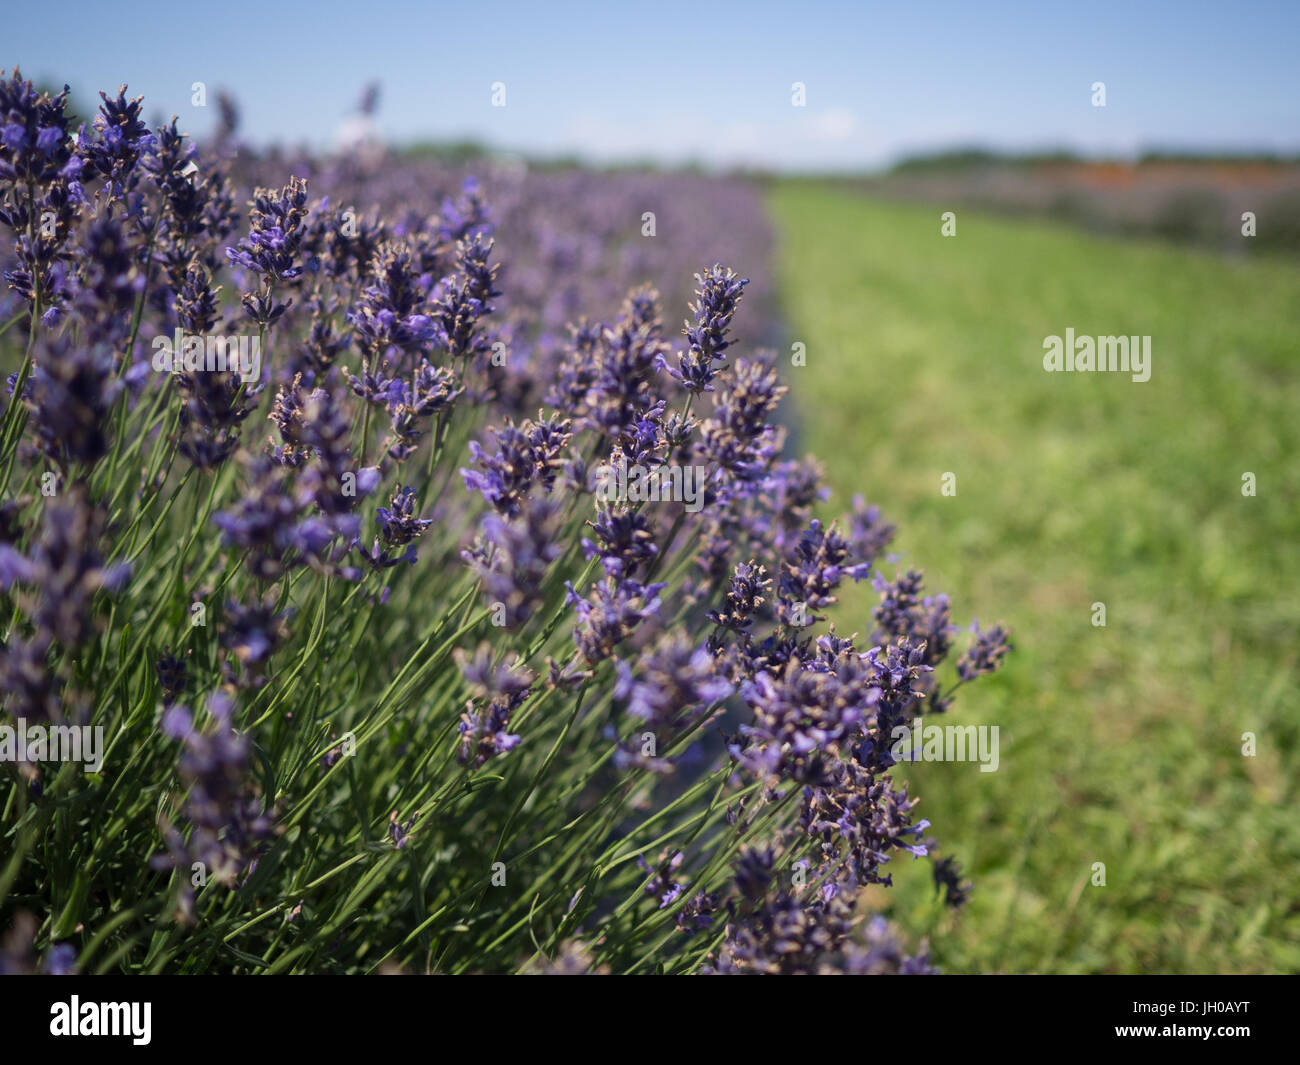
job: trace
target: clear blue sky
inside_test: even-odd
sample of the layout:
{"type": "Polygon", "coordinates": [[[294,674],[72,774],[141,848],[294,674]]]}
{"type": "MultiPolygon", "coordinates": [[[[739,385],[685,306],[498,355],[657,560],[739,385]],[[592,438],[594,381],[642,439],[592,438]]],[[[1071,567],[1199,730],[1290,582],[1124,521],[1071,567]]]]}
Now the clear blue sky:
{"type": "Polygon", "coordinates": [[[470,136],[499,147],[551,154],[571,151],[598,160],[638,157],[807,168],[873,166],[914,150],[977,143],[1012,149],[1064,146],[1090,153],[1128,154],[1144,146],[1300,151],[1300,2],[975,3],[717,2],[570,3],[273,2],[71,2],[8,4],[0,46],[0,65],[48,83],[69,83],[82,101],[123,82],[146,97],[148,115],[180,115],[182,128],[201,134],[216,122],[215,89],[224,86],[240,101],[245,137],[328,145],[370,78],[382,82],[379,129],[393,141],[470,136]],[[191,83],[208,86],[208,108],[191,106],[191,83]],[[1090,85],[1106,82],[1107,107],[1090,106],[1090,85]],[[791,83],[807,85],[807,107],[791,106],[791,83]],[[491,83],[506,83],[506,107],[491,107],[491,83]]]}

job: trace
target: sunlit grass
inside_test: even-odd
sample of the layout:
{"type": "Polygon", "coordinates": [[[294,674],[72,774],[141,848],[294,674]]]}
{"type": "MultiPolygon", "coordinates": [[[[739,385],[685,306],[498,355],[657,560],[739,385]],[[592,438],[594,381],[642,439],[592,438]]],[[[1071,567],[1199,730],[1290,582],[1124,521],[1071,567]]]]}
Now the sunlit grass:
{"type": "MultiPolygon", "coordinates": [[[[937,960],[950,971],[1264,971],[1300,969],[1300,906],[1293,901],[1300,837],[1296,808],[1300,553],[1300,274],[1291,264],[1232,261],[1152,244],[1095,238],[1062,228],[959,214],[957,236],[940,237],[940,209],[871,201],[814,184],[788,183],[774,187],[769,202],[781,236],[777,260],[791,337],[807,345],[807,367],[788,370],[803,449],[821,456],[841,503],[860,485],[899,527],[902,562],[926,567],[929,589],[951,593],[957,620],[1007,621],[1018,645],[1007,668],[958,702],[961,721],[1001,727],[1001,769],[981,774],[972,763],[909,767],[944,850],[962,859],[977,888],[951,929],[934,904],[927,863],[896,865],[893,912],[916,933],[946,922],[933,941],[937,960]],[[1041,367],[1043,337],[1071,327],[1079,334],[1153,336],[1153,373],[1145,384],[1119,374],[1047,374],[1041,367]],[[956,497],[939,494],[944,472],[957,474],[956,497]],[[1245,731],[1257,734],[1257,757],[1240,753],[1245,731]],[[1094,862],[1106,863],[1106,887],[1091,886],[1094,862]],[[1106,604],[1106,628],[1092,626],[1094,602],[1106,604]],[[1246,471],[1257,476],[1257,496],[1241,495],[1246,471]]],[[[867,632],[868,588],[844,594],[840,627],[867,632]]]]}

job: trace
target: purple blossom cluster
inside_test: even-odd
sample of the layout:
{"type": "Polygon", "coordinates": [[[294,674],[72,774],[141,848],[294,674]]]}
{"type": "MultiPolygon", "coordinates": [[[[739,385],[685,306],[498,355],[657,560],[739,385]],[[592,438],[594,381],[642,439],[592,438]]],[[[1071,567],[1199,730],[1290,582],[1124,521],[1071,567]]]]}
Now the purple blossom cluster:
{"type": "Polygon", "coordinates": [[[188,708],[177,705],[167,710],[160,725],[165,735],[183,745],[178,766],[178,776],[187,789],[183,813],[190,827],[188,838],[166,820],[160,825],[166,850],[152,861],[158,869],[178,869],[183,872],[180,911],[183,920],[193,920],[195,891],[191,873],[200,872],[202,884],[209,879],[230,886],[255,858],[260,844],[274,837],[274,819],[263,798],[257,795],[250,779],[251,744],[248,737],[237,732],[233,725],[234,702],[224,695],[216,695],[208,701],[207,711],[214,725],[210,731],[199,731],[188,708]]]}
{"type": "Polygon", "coordinates": [[[734,896],[728,904],[730,919],[717,961],[710,971],[720,974],[755,975],[923,975],[935,973],[924,946],[918,955],[910,957],[886,921],[877,915],[861,925],[855,918],[851,897],[833,883],[819,889],[787,890],[777,884],[775,854],[766,848],[741,851],[735,866],[734,896]]]}
{"type": "MultiPolygon", "coordinates": [[[[79,717],[72,655],[95,638],[105,598],[126,589],[138,529],[117,541],[105,518],[138,491],[140,527],[186,491],[194,511],[161,576],[140,575],[164,605],[123,612],[155,626],[177,612],[165,592],[192,584],[213,603],[214,631],[152,648],[148,684],[163,704],[161,733],[179,743],[177,827],[165,820],[157,869],[177,870],[183,916],[197,917],[186,870],[200,862],[218,883],[233,884],[275,839],[275,811],[254,782],[256,743],[285,744],[297,723],[275,715],[280,676],[346,644],[332,625],[335,599],[371,613],[350,630],[424,631],[420,608],[442,619],[428,637],[357,671],[383,680],[372,707],[412,690],[457,700],[448,753],[468,776],[517,761],[560,696],[572,697],[575,732],[608,746],[592,767],[610,785],[711,771],[736,834],[789,798],[791,813],[738,859],[734,886],[695,878],[686,847],[645,865],[643,891],[686,938],[714,936],[716,972],[926,972],[879,923],[856,928],[851,903],[862,885],[891,883],[885,867],[895,855],[931,853],[907,786],[890,776],[892,730],[953,701],[935,677],[956,642],[947,597],[923,595],[921,574],[876,572],[895,530],[859,498],[841,523],[818,516],[829,493],[814,460],[791,458],[779,407],[787,390],[769,342],[767,279],[723,263],[761,264],[766,252],[751,186],[684,175],[488,174],[482,184],[438,163],[250,156],[233,146],[233,113],[214,142],[196,148],[170,123],[150,131],[124,87],[74,132],[63,95],[40,94],[16,72],[0,81],[0,222],[12,232],[3,273],[31,342],[11,382],[4,441],[25,440],[29,477],[48,464],[71,483],[51,500],[6,499],[0,517],[0,583],[16,613],[0,655],[8,711],[46,720],[79,717]],[[226,366],[152,372],[150,339],[252,333],[265,363],[254,380],[226,366]],[[698,470],[700,498],[610,499],[598,489],[601,471],[630,468],[661,474],[661,484],[698,470]],[[872,579],[879,595],[867,641],[822,630],[845,582],[872,579]],[[450,570],[458,581],[419,585],[392,606],[392,590],[450,570]],[[187,692],[208,696],[205,726],[183,705],[187,692]],[[302,588],[323,589],[310,616],[296,613],[302,588]],[[673,242],[638,232],[647,209],[673,242]],[[687,309],[681,330],[666,327],[664,306],[687,309]],[[455,602],[423,597],[422,588],[458,589],[455,602]],[[785,883],[796,857],[809,885],[785,883]]],[[[978,630],[955,664],[959,684],[998,670],[1010,646],[1005,628],[978,630]]],[[[426,829],[392,812],[385,831],[394,848],[415,851],[426,829]]],[[[958,869],[948,860],[934,874],[955,906],[967,893],[958,869]]],[[[576,945],[556,965],[567,972],[591,959],[576,945]]],[[[333,773],[341,757],[316,752],[304,761],[333,773]]]]}
{"type": "Polygon", "coordinates": [[[507,666],[493,661],[493,653],[490,645],[482,644],[471,657],[461,650],[456,653],[457,661],[474,697],[469,700],[458,724],[459,738],[458,759],[464,764],[480,766],[495,756],[507,753],[520,742],[521,736],[507,732],[511,715],[529,695],[535,678],[527,669],[515,664],[507,666]]]}
{"type": "Polygon", "coordinates": [[[35,722],[81,722],[87,714],[84,697],[77,688],[67,656],[75,656],[94,636],[99,623],[96,609],[102,593],[112,596],[129,580],[130,566],[126,562],[106,563],[102,553],[106,522],[102,509],[89,502],[84,493],[76,488],[46,504],[38,532],[24,553],[15,544],[17,529],[0,533],[5,542],[0,542],[0,590],[5,591],[26,622],[26,631],[13,626],[8,640],[0,650],[0,683],[5,693],[5,709],[16,718],[25,718],[35,722]],[[65,656],[54,669],[50,664],[57,654],[65,656]]]}

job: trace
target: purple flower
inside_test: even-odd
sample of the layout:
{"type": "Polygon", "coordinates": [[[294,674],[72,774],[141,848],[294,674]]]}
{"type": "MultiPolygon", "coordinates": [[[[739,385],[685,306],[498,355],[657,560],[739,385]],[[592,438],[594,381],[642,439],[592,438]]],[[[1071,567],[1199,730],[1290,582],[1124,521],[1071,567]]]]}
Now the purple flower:
{"type": "Polygon", "coordinates": [[[43,967],[44,971],[47,975],[61,976],[74,974],[76,970],[75,964],[77,956],[76,948],[70,944],[59,944],[51,947],[46,956],[43,967]]]}
{"type": "Polygon", "coordinates": [[[183,693],[187,682],[187,658],[170,654],[169,648],[164,648],[156,658],[155,667],[161,692],[164,707],[172,707],[183,693]]]}
{"type": "Polygon", "coordinates": [[[699,283],[696,301],[690,305],[695,320],[688,321],[683,331],[689,342],[689,350],[677,356],[677,369],[669,368],[668,372],[690,392],[695,394],[712,390],[712,382],[722,367],[714,364],[725,361],[724,353],[729,346],[728,331],[748,280],[739,277],[732,271],[717,264],[695,277],[699,283]]]}
{"type": "Polygon", "coordinates": [[[53,96],[37,92],[32,83],[23,79],[16,67],[9,78],[0,78],[0,181],[43,185],[55,179],[70,159],[71,148],[66,107],[69,90],[66,86],[62,92],[53,96]]]}
{"type": "Polygon", "coordinates": [[[782,891],[774,897],[766,897],[728,922],[725,938],[713,971],[720,974],[805,975],[833,971],[838,950],[849,940],[852,928],[852,907],[838,894],[827,899],[819,895],[809,899],[782,891]]]}
{"type": "Polygon", "coordinates": [[[102,101],[93,123],[93,135],[79,138],[78,153],[89,174],[107,179],[112,197],[120,199],[127,190],[126,182],[141,155],[153,147],[155,138],[141,117],[143,97],[139,96],[129,100],[125,97],[126,85],[121,85],[115,98],[110,99],[105,92],[99,92],[102,101]]]}
{"type": "Polygon", "coordinates": [[[99,591],[117,592],[129,577],[130,567],[126,563],[106,564],[101,553],[105,534],[105,519],[101,509],[88,503],[80,486],[73,486],[58,496],[46,500],[42,505],[40,533],[24,557],[8,544],[0,548],[0,582],[8,588],[17,583],[27,587],[24,593],[11,593],[29,619],[38,642],[56,642],[68,649],[87,643],[95,631],[92,604],[99,591]]]}
{"type": "Polygon", "coordinates": [[[469,442],[470,451],[481,470],[461,469],[467,488],[480,492],[488,503],[502,515],[515,516],[535,482],[549,492],[561,463],[560,455],[571,436],[569,421],[551,421],[525,422],[520,428],[509,423],[493,431],[498,449],[491,455],[475,441],[469,442]]]}
{"type": "Polygon", "coordinates": [[[584,320],[569,326],[571,339],[545,395],[545,403],[575,418],[585,419],[590,411],[589,399],[599,371],[598,355],[604,332],[604,326],[584,320]]]}
{"type": "Polygon", "coordinates": [[[718,894],[699,891],[677,913],[675,927],[687,937],[710,930],[713,926],[720,900],[718,894]]]}
{"type": "Polygon", "coordinates": [[[135,252],[121,224],[111,217],[102,217],[92,222],[86,229],[82,249],[84,273],[77,299],[78,312],[101,338],[116,344],[125,341],[139,292],[144,284],[144,275],[138,270],[135,252]]]}
{"type": "Polygon", "coordinates": [[[390,351],[414,353],[447,346],[446,338],[428,312],[428,290],[421,282],[421,265],[411,249],[400,244],[387,242],[379,245],[368,265],[368,280],[355,307],[347,313],[347,320],[354,328],[354,339],[369,362],[377,362],[390,351]]]}
{"type": "Polygon", "coordinates": [[[390,418],[391,436],[386,446],[387,453],[396,461],[402,461],[414,451],[423,432],[418,426],[433,415],[446,411],[464,390],[456,382],[455,373],[445,368],[432,366],[423,360],[415,372],[412,385],[401,379],[394,379],[388,384],[386,392],[390,418]]]}
{"type": "Polygon", "coordinates": [[[861,665],[857,656],[845,655],[833,668],[816,659],[805,664],[798,656],[792,657],[779,672],[761,672],[741,686],[741,694],[753,710],[753,723],[741,729],[749,738],[750,746],[735,751],[742,764],[763,775],[771,771],[774,759],[782,774],[797,780],[814,782],[824,779],[841,744],[851,739],[880,695],[869,671],[861,665]]]}
{"type": "Polygon", "coordinates": [[[400,821],[396,811],[390,812],[388,833],[391,841],[398,850],[404,849],[410,840],[411,832],[418,818],[418,811],[405,822],[400,821]]]}
{"type": "Polygon", "coordinates": [[[963,879],[962,871],[953,857],[934,858],[932,870],[936,890],[943,894],[945,905],[954,910],[962,908],[968,900],[971,890],[971,884],[963,879]]]}
{"type": "Polygon", "coordinates": [[[752,563],[742,563],[736,567],[729,583],[724,609],[707,614],[708,619],[721,628],[740,633],[747,632],[753,624],[770,591],[772,582],[763,566],[752,563]]]}
{"type": "Polygon", "coordinates": [[[164,734],[183,743],[178,772],[187,793],[182,812],[190,827],[188,837],[165,820],[161,826],[167,852],[150,860],[155,869],[179,869],[181,919],[193,920],[194,895],[189,876],[194,862],[201,862],[208,877],[231,887],[256,855],[260,845],[275,835],[272,813],[252,789],[250,765],[251,746],[248,737],[234,731],[232,702],[224,696],[214,695],[208,699],[208,710],[216,727],[206,732],[198,731],[188,710],[178,706],[168,709],[162,723],[164,734]]]}
{"type": "Polygon", "coordinates": [[[218,318],[218,290],[212,287],[210,273],[198,262],[187,266],[180,289],[176,293],[175,308],[178,319],[185,333],[189,335],[203,335],[213,330],[218,318]]]}
{"type": "Polygon", "coordinates": [[[642,889],[645,894],[659,900],[658,909],[666,908],[678,899],[685,889],[685,885],[676,880],[676,873],[683,861],[684,856],[681,851],[676,852],[664,851],[656,865],[652,866],[642,857],[638,857],[638,866],[650,875],[642,889]]]}
{"type": "Polygon", "coordinates": [[[999,669],[1005,656],[1012,648],[1009,639],[1009,632],[1001,623],[985,631],[981,631],[976,620],[972,626],[974,637],[969,648],[958,658],[957,667],[958,675],[962,681],[974,680],[977,676],[992,674],[999,669]]]}
{"type": "Polygon", "coordinates": [[[933,974],[924,945],[919,956],[909,957],[883,918],[873,917],[860,932],[855,929],[853,898],[855,887],[851,881],[830,881],[819,891],[790,892],[779,890],[774,893],[766,884],[760,891],[742,889],[742,905],[731,904],[725,937],[716,961],[707,971],[718,974],[816,975],[881,974],[933,974]]]}
{"type": "Polygon", "coordinates": [[[543,602],[542,589],[551,567],[561,553],[559,507],[549,498],[526,500],[515,517],[508,518],[491,511],[482,520],[482,534],[474,545],[462,552],[462,556],[482,582],[485,601],[501,608],[501,623],[510,627],[525,623],[543,602]]]}
{"type": "Polygon", "coordinates": [[[586,523],[592,528],[595,539],[582,539],[583,552],[586,558],[600,557],[605,572],[612,576],[633,575],[659,555],[648,520],[640,512],[629,508],[600,512],[597,520],[586,523]]]}
{"type": "Polygon", "coordinates": [[[712,416],[701,424],[700,456],[717,466],[738,488],[755,485],[767,475],[780,448],[782,434],[768,422],[786,391],[785,386],[779,385],[775,370],[758,363],[741,359],[736,364],[732,379],[717,395],[712,416]]]}
{"type": "Polygon", "coordinates": [[[864,562],[875,562],[884,552],[895,535],[896,528],[882,519],[879,507],[866,505],[861,495],[853,497],[853,513],[850,520],[848,538],[852,556],[864,562]]]}
{"type": "Polygon", "coordinates": [[[930,665],[936,665],[946,657],[951,645],[951,637],[956,628],[951,623],[950,601],[947,596],[922,597],[922,573],[911,569],[891,582],[878,578],[876,585],[882,599],[872,613],[878,627],[874,639],[881,644],[900,636],[925,645],[925,661],[930,665]]]}
{"type": "Polygon", "coordinates": [[[490,234],[493,228],[487,203],[476,179],[469,177],[464,180],[460,195],[454,200],[449,197],[444,197],[437,225],[437,236],[440,245],[453,247],[463,241],[490,234]]]}
{"type": "Polygon", "coordinates": [[[291,177],[288,184],[278,191],[260,188],[255,191],[251,205],[249,235],[225,251],[231,263],[275,281],[290,281],[302,276],[303,266],[298,256],[307,210],[307,184],[305,178],[291,177]]]}
{"type": "Polygon", "coordinates": [[[490,646],[482,643],[472,656],[459,649],[455,653],[455,658],[474,695],[459,723],[460,743],[457,760],[478,768],[492,758],[512,750],[520,741],[520,736],[507,731],[510,717],[528,696],[537,677],[519,664],[504,666],[494,663],[490,646]]]}
{"type": "Polygon", "coordinates": [[[67,336],[43,343],[38,353],[28,402],[38,449],[66,472],[75,464],[92,465],[109,452],[110,444],[109,414],[122,386],[117,376],[111,346],[101,343],[72,343],[67,336]]]}
{"type": "Polygon", "coordinates": [[[896,789],[890,776],[873,777],[870,771],[853,762],[837,762],[825,783],[805,788],[801,824],[807,833],[821,842],[822,859],[825,866],[850,876],[855,884],[878,883],[891,885],[891,877],[880,872],[881,866],[890,861],[894,851],[903,850],[919,858],[928,854],[928,843],[920,838],[929,821],[911,821],[911,812],[917,802],[908,798],[906,786],[896,789]]]}
{"type": "Polygon", "coordinates": [[[264,600],[243,604],[233,599],[227,601],[220,636],[221,646],[234,654],[235,667],[223,663],[223,674],[227,682],[237,688],[255,690],[267,683],[262,668],[288,634],[286,623],[290,612],[278,612],[274,595],[268,595],[264,600]]]}
{"type": "Polygon", "coordinates": [[[487,261],[493,247],[492,241],[479,232],[474,235],[460,240],[457,246],[457,270],[435,288],[432,301],[432,317],[440,347],[444,347],[451,358],[465,358],[482,352],[488,346],[485,338],[477,332],[480,319],[494,311],[492,299],[501,294],[495,287],[498,268],[487,261]]]}
{"type": "Polygon", "coordinates": [[[389,507],[377,508],[376,522],[380,532],[365,560],[374,568],[383,569],[405,562],[413,565],[417,558],[414,542],[433,521],[417,517],[415,493],[414,488],[398,486],[391,498],[389,507]],[[393,548],[406,548],[398,554],[393,548]]]}
{"type": "Polygon", "coordinates": [[[735,881],[737,889],[742,899],[751,900],[759,900],[765,896],[775,876],[775,854],[771,848],[747,847],[740,852],[736,860],[735,869],[735,881]]]}
{"type": "MultiPolygon", "coordinates": [[[[588,423],[616,439],[625,434],[635,440],[650,430],[655,433],[664,411],[663,398],[654,393],[651,383],[657,375],[663,354],[667,349],[657,308],[657,295],[650,290],[638,290],[629,294],[615,327],[605,330],[597,355],[596,375],[590,393],[588,423]]],[[[645,446],[632,449],[644,456],[645,446]]]]}
{"type": "Polygon", "coordinates": [[[707,649],[694,646],[689,637],[682,632],[672,632],[662,636],[654,646],[642,652],[634,662],[619,661],[614,697],[621,700],[629,713],[656,731],[673,732],[692,722],[701,710],[730,696],[733,691],[732,684],[717,674],[717,664],[707,649]]]}
{"type": "Polygon", "coordinates": [[[593,666],[611,655],[615,647],[635,631],[643,620],[658,613],[660,602],[658,594],[667,584],[661,583],[645,585],[633,580],[609,577],[593,585],[585,598],[579,596],[566,581],[567,602],[575,608],[577,619],[573,632],[575,644],[586,661],[593,666]]]}
{"type": "Polygon", "coordinates": [[[833,528],[827,529],[814,518],[782,565],[777,602],[777,615],[782,622],[800,627],[823,619],[813,612],[834,605],[838,598],[833,594],[845,577],[860,581],[869,574],[869,563],[854,563],[850,561],[848,544],[833,528]]]}
{"type": "Polygon", "coordinates": [[[292,469],[276,464],[264,456],[250,457],[244,458],[248,486],[231,508],[213,515],[212,521],[222,532],[225,543],[248,550],[247,563],[254,577],[267,581],[276,580],[289,568],[301,561],[299,527],[304,515],[304,505],[293,489],[292,469]]]}

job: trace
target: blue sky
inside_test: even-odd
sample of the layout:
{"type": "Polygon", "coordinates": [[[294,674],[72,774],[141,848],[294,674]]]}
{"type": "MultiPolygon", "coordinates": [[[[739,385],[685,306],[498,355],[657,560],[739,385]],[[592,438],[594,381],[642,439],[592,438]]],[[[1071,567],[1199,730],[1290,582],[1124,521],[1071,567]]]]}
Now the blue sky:
{"type": "Polygon", "coordinates": [[[598,161],[651,157],[665,162],[748,163],[792,169],[872,167],[912,151],[973,144],[1015,149],[1064,146],[1092,154],[1127,154],[1151,145],[1230,150],[1300,151],[1300,3],[996,3],[897,2],[611,3],[247,3],[85,3],[75,0],[53,6],[13,5],[6,14],[0,65],[49,83],[69,83],[82,101],[124,82],[146,97],[148,115],[180,115],[182,128],[199,135],[215,123],[215,89],[225,87],[241,102],[244,135],[255,142],[330,143],[371,78],[384,86],[377,122],[384,136],[397,141],[470,136],[498,147],[547,154],[573,152],[598,161]],[[190,105],[193,82],[208,86],[208,107],[190,105]],[[1090,105],[1094,81],[1106,83],[1107,107],[1090,105]],[[791,85],[806,84],[806,107],[791,106],[791,85]],[[492,83],[506,86],[506,107],[491,106],[492,83]]]}

